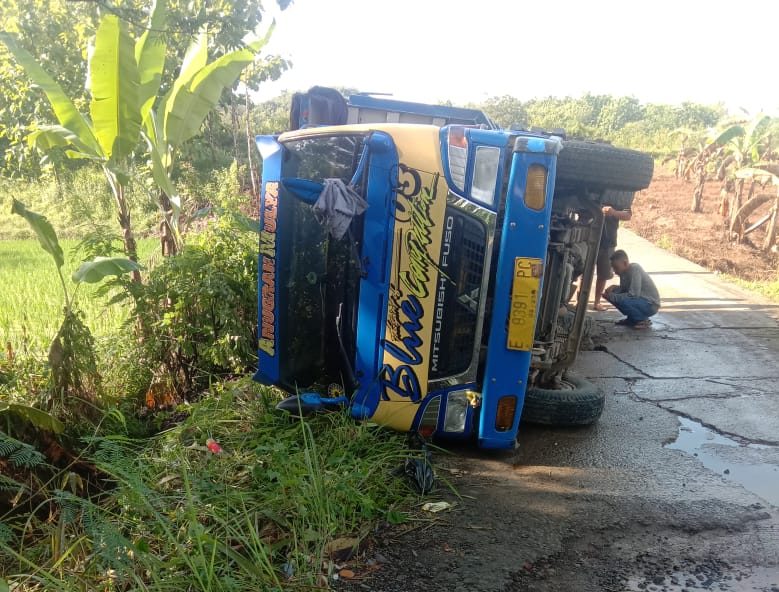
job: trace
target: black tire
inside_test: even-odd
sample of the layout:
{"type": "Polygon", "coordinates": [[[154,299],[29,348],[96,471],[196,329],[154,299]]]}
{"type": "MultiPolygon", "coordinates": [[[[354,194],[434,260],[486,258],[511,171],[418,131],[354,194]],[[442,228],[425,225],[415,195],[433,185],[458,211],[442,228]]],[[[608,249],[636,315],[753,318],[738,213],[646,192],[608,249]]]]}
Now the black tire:
{"type": "Polygon", "coordinates": [[[592,188],[606,188],[630,191],[637,191],[648,187],[652,179],[654,162],[650,155],[642,152],[614,147],[604,143],[570,140],[565,140],[558,156],[556,181],[565,185],[577,185],[592,188]]]}
{"type": "Polygon", "coordinates": [[[626,210],[631,208],[636,194],[632,191],[607,190],[602,194],[602,204],[611,206],[619,210],[626,210]]]}
{"type": "Polygon", "coordinates": [[[525,397],[521,421],[536,424],[556,426],[576,426],[589,425],[597,421],[603,412],[605,401],[605,394],[593,384],[572,374],[568,374],[562,379],[563,389],[528,388],[525,397]]]}

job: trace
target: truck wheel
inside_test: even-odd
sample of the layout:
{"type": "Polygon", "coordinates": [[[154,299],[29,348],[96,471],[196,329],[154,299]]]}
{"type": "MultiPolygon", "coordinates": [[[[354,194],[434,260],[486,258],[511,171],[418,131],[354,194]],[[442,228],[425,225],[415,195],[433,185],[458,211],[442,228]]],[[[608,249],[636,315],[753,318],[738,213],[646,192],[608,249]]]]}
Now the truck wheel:
{"type": "Polygon", "coordinates": [[[648,187],[652,179],[654,162],[650,155],[642,152],[614,147],[609,144],[584,141],[568,140],[563,142],[563,147],[558,156],[556,181],[566,185],[574,184],[581,186],[616,189],[628,191],[637,191],[648,187]]]}
{"type": "Polygon", "coordinates": [[[632,191],[606,190],[603,194],[601,200],[604,205],[609,205],[620,210],[626,210],[631,208],[636,194],[632,191]]]}
{"type": "Polygon", "coordinates": [[[568,426],[589,425],[595,422],[602,414],[606,396],[593,384],[570,373],[562,379],[561,389],[549,389],[533,387],[527,389],[521,418],[521,422],[558,426],[568,426]]]}

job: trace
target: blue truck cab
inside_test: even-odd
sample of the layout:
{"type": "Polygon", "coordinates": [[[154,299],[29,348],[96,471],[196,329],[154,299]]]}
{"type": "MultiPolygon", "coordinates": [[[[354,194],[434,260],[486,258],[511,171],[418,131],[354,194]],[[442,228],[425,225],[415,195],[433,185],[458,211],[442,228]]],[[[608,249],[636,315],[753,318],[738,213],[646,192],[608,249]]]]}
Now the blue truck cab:
{"type": "Polygon", "coordinates": [[[294,99],[290,132],[256,138],[264,166],[260,212],[259,336],[257,381],[282,388],[291,395],[281,406],[294,410],[346,407],[356,419],[374,421],[398,430],[419,432],[426,437],[476,440],[482,448],[503,449],[514,447],[520,420],[583,425],[595,421],[603,409],[603,394],[568,371],[576,356],[586,323],[585,312],[603,220],[602,205],[610,200],[627,201],[651,179],[651,157],[638,153],[544,133],[500,129],[481,111],[400,101],[358,94],[346,100],[330,89],[315,89],[294,99]]]}

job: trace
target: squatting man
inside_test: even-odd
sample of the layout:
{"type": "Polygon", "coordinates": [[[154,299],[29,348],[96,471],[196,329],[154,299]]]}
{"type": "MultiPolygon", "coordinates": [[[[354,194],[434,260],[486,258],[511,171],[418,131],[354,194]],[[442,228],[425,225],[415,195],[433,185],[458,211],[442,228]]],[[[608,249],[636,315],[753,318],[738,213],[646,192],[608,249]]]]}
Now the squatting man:
{"type": "Polygon", "coordinates": [[[620,320],[616,324],[640,329],[649,327],[651,323],[650,317],[654,316],[659,310],[661,303],[659,293],[653,281],[649,275],[639,264],[630,262],[627,253],[623,250],[616,250],[610,257],[612,269],[620,278],[619,284],[609,286],[603,293],[603,297],[625,315],[624,319],[620,320]]]}

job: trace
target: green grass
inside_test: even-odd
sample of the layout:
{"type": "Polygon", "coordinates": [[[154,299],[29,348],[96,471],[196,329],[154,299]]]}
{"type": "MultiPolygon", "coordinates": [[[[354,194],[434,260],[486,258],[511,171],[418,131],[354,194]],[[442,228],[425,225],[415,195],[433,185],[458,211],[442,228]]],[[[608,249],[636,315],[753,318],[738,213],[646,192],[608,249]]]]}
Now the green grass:
{"type": "MultiPolygon", "coordinates": [[[[96,167],[86,167],[75,171],[64,171],[59,174],[59,180],[51,174],[45,174],[39,179],[14,179],[0,178],[0,240],[33,238],[33,232],[22,217],[10,214],[12,197],[22,202],[31,210],[46,216],[55,228],[60,238],[79,238],[93,230],[97,224],[109,225],[117,231],[115,207],[105,178],[96,167]]],[[[129,197],[133,227],[138,236],[153,234],[160,217],[157,208],[143,193],[130,186],[129,197]]]]}
{"type": "MultiPolygon", "coordinates": [[[[272,409],[279,394],[247,379],[225,382],[210,373],[208,391],[193,393],[191,402],[170,411],[150,410],[143,405],[151,374],[166,372],[158,360],[138,354],[136,337],[120,328],[128,312],[122,305],[108,306],[95,285],[80,286],[76,305],[98,342],[98,371],[103,380],[100,399],[86,401],[98,410],[94,418],[82,419],[77,413],[80,391],[50,410],[68,424],[60,437],[30,429],[24,422],[5,422],[0,428],[0,584],[0,588],[22,592],[104,590],[229,592],[327,589],[337,568],[327,549],[351,547],[374,532],[377,524],[414,521],[407,513],[416,495],[395,471],[409,455],[404,436],[353,420],[347,413],[334,413],[300,422],[272,409]],[[212,438],[224,449],[217,455],[206,446],[212,438]]],[[[52,194],[50,185],[0,180],[0,397],[5,402],[45,405],[53,399],[46,351],[62,320],[63,294],[52,258],[30,236],[21,217],[8,215],[3,201],[14,195],[34,210],[47,215],[57,230],[67,259],[63,272],[70,289],[75,288],[69,278],[83,256],[76,252],[77,239],[101,223],[110,224],[114,215],[92,208],[89,186],[102,196],[99,178],[74,176],[75,201],[65,205],[68,191],[52,194]],[[5,358],[6,341],[18,355],[5,358]]],[[[139,240],[139,253],[142,263],[159,257],[157,239],[139,240]]],[[[202,275],[183,273],[185,282],[206,282],[202,275]]],[[[163,375],[157,386],[171,388],[163,375]]]]}
{"type": "Polygon", "coordinates": [[[663,234],[657,242],[656,244],[661,248],[670,252],[673,252],[673,243],[671,239],[667,234],[663,234]]]}
{"type": "Polygon", "coordinates": [[[178,409],[189,415],[183,422],[153,438],[141,441],[118,435],[88,439],[90,446],[84,455],[113,484],[109,490],[90,499],[51,489],[36,499],[51,499],[50,511],[14,520],[1,516],[8,527],[0,531],[0,570],[17,590],[38,591],[112,590],[238,592],[248,590],[319,589],[338,569],[328,557],[328,546],[338,540],[348,548],[370,534],[377,521],[399,522],[410,519],[403,511],[416,498],[403,478],[392,474],[408,455],[401,436],[351,419],[347,413],[334,413],[301,421],[272,410],[274,394],[247,379],[215,386],[200,402],[178,409]],[[219,443],[224,451],[215,454],[205,446],[210,438],[219,443]]]}
{"type": "Polygon", "coordinates": [[[773,301],[779,302],[779,279],[774,280],[756,281],[743,280],[743,279],[727,274],[723,274],[723,278],[738,285],[743,288],[757,293],[773,301]]]}
{"type": "MultiPolygon", "coordinates": [[[[10,342],[15,351],[29,350],[35,352],[45,351],[58,329],[62,317],[63,297],[53,260],[40,246],[36,240],[0,240],[0,346],[10,342]]],[[[94,296],[97,286],[85,285],[78,290],[77,305],[85,314],[86,324],[96,337],[104,337],[119,326],[126,318],[126,312],[120,305],[106,306],[104,298],[94,296]]],[[[70,275],[80,264],[73,252],[78,240],[60,240],[67,257],[64,271],[69,290],[76,286],[69,279],[70,275]]],[[[157,251],[158,243],[155,239],[144,239],[139,242],[139,256],[142,261],[146,261],[157,251]]]]}

